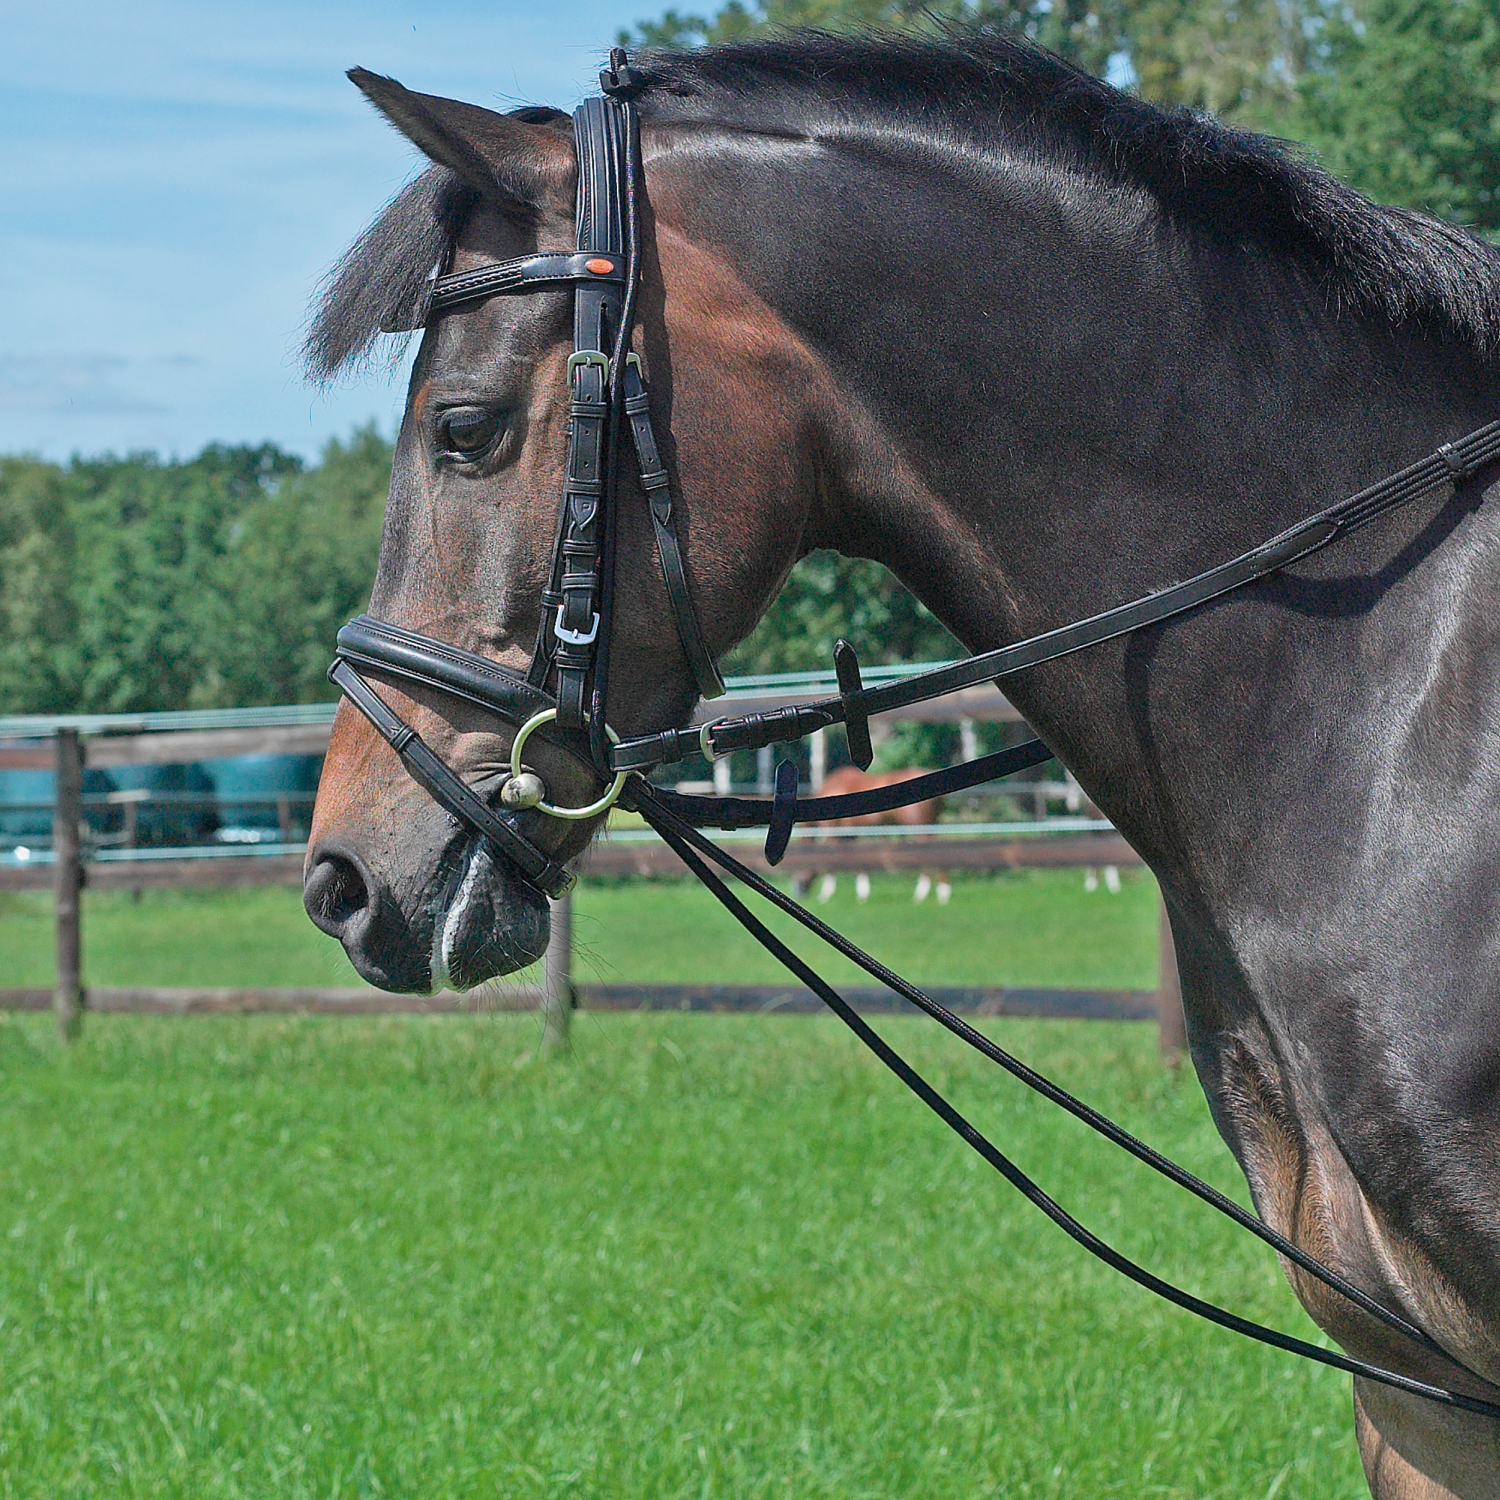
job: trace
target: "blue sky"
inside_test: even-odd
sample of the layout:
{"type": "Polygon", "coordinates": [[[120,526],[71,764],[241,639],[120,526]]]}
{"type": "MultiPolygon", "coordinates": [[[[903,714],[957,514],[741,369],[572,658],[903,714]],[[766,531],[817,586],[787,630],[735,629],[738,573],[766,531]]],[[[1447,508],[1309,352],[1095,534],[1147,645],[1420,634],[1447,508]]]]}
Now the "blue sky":
{"type": "Polygon", "coordinates": [[[303,382],[295,353],[309,297],[330,263],[417,166],[414,152],[367,107],[342,72],[355,63],[397,77],[413,88],[504,108],[527,101],[571,107],[593,84],[601,57],[621,27],[666,8],[655,0],[574,0],[561,4],[486,0],[483,4],[252,0],[242,4],[80,0],[72,5],[0,0],[0,451],[56,457],[147,448],[186,456],[210,441],[275,443],[310,456],[328,439],[372,419],[392,432],[404,395],[402,378],[366,377],[323,392],[303,382]]]}

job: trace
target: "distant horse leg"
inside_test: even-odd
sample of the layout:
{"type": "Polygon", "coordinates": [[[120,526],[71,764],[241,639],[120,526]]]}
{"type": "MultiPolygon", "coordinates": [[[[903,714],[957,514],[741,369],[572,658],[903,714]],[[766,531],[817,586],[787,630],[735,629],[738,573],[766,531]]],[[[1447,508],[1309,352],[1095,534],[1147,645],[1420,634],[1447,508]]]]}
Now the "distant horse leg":
{"type": "Polygon", "coordinates": [[[1121,883],[1118,868],[1112,864],[1104,867],[1103,873],[1104,883],[1107,891],[1112,894],[1118,894],[1121,888],[1121,883]]]}
{"type": "Polygon", "coordinates": [[[1086,892],[1093,892],[1097,890],[1099,882],[1097,869],[1091,867],[1086,867],[1084,877],[1084,888],[1086,892]]]}
{"type": "Polygon", "coordinates": [[[913,899],[915,903],[920,904],[924,902],[932,889],[932,880],[926,872],[921,872],[914,888],[913,899]]]}
{"type": "Polygon", "coordinates": [[[939,872],[936,879],[936,898],[939,905],[947,905],[952,895],[952,887],[946,872],[939,872]]]}
{"type": "Polygon", "coordinates": [[[800,900],[805,898],[812,882],[813,876],[811,872],[794,875],[791,882],[791,892],[793,896],[800,900]]]}
{"type": "Polygon", "coordinates": [[[871,888],[870,880],[868,874],[864,872],[858,872],[855,878],[856,899],[862,903],[869,899],[871,888]]]}
{"type": "Polygon", "coordinates": [[[837,885],[836,876],[830,873],[823,876],[819,886],[817,898],[820,903],[827,903],[835,893],[837,885]]]}

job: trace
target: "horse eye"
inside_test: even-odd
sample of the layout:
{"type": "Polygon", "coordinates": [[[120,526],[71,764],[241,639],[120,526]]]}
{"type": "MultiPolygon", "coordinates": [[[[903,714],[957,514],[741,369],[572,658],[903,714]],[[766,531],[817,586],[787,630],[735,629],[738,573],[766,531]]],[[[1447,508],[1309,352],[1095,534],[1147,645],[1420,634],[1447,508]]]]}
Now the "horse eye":
{"type": "Polygon", "coordinates": [[[446,453],[463,456],[473,456],[483,452],[491,445],[504,420],[504,413],[480,407],[464,407],[451,410],[443,414],[438,423],[440,445],[446,453]]]}

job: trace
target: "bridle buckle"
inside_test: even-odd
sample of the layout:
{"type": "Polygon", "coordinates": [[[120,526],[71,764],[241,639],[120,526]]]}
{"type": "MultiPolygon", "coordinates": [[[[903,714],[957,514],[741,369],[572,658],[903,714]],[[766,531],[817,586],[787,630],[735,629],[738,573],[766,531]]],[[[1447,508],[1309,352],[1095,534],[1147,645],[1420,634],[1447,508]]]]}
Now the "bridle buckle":
{"type": "Polygon", "coordinates": [[[564,626],[562,622],[566,604],[558,605],[553,631],[558,640],[570,645],[587,645],[594,642],[598,633],[601,617],[597,611],[593,613],[590,628],[586,631],[574,631],[564,626]]]}
{"type": "Polygon", "coordinates": [[[570,387],[573,383],[576,370],[583,367],[596,367],[600,369],[604,380],[608,382],[612,360],[609,356],[598,350],[578,350],[569,355],[566,370],[566,380],[570,387]]]}
{"type": "MultiPolygon", "coordinates": [[[[566,381],[571,386],[577,368],[592,366],[601,369],[604,379],[607,383],[612,376],[614,362],[612,357],[599,351],[591,350],[578,350],[568,357],[566,372],[566,381]]],[[[643,370],[639,354],[631,350],[626,356],[626,368],[634,367],[639,373],[643,370]]]]}

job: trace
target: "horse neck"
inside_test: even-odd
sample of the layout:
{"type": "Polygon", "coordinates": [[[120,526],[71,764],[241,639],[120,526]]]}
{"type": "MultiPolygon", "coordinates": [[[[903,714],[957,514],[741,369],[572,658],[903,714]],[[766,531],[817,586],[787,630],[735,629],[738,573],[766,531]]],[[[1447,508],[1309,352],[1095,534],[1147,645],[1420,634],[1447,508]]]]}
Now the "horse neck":
{"type": "MultiPolygon", "coordinates": [[[[823,420],[826,501],[808,541],[887,562],[971,649],[983,649],[1093,613],[1211,566],[1499,414],[1492,378],[1469,353],[1421,333],[1334,311],[1305,274],[1270,250],[1224,249],[1175,231],[1129,193],[1103,187],[1084,200],[997,175],[975,186],[874,155],[844,158],[821,181],[815,165],[717,196],[713,232],[737,243],[747,278],[826,365],[841,399],[823,420]]],[[[1336,580],[1397,566],[1391,588],[1409,592],[1423,570],[1393,564],[1408,543],[1421,554],[1444,528],[1429,505],[1385,523],[1298,571],[1317,595],[1300,611],[1277,604],[1274,583],[1160,629],[1009,680],[1004,689],[1161,875],[1196,889],[1235,878],[1210,855],[1203,830],[1230,807],[1244,837],[1285,811],[1287,797],[1259,751],[1276,673],[1298,708],[1297,732],[1326,755],[1343,725],[1375,712],[1377,691],[1348,669],[1372,633],[1391,635],[1390,611],[1343,609],[1336,580]]],[[[1356,753],[1339,765],[1348,786],[1376,773],[1356,753]]]]}

